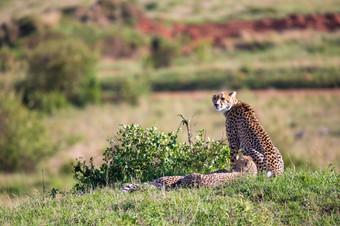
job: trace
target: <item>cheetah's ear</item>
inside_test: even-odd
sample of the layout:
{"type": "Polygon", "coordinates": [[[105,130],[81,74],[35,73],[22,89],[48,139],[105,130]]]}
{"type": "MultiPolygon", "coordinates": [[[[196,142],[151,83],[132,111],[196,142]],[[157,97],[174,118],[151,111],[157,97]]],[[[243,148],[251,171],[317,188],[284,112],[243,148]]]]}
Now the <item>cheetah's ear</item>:
{"type": "Polygon", "coordinates": [[[236,96],[236,91],[232,91],[234,92],[230,92],[229,95],[230,97],[235,98],[236,96]]]}

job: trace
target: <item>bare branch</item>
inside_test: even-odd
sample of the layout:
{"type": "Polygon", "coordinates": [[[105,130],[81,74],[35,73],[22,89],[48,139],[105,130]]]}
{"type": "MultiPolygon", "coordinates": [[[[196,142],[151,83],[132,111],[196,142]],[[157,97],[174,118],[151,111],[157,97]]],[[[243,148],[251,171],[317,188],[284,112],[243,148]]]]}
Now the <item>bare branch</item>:
{"type": "Polygon", "coordinates": [[[181,124],[186,126],[187,130],[188,138],[188,140],[191,150],[192,148],[191,134],[190,127],[190,120],[185,119],[185,117],[181,114],[177,115],[182,118],[182,120],[181,124]]]}

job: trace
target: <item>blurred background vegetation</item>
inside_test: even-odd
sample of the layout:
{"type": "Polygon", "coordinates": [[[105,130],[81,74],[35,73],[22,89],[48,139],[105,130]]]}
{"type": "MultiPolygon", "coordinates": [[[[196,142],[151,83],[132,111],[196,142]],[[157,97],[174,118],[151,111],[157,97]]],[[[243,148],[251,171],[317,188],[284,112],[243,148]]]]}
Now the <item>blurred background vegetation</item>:
{"type": "Polygon", "coordinates": [[[186,1],[168,0],[76,0],[72,1],[12,0],[1,0],[0,8],[0,203],[13,205],[29,194],[42,190],[42,168],[44,173],[44,183],[47,188],[69,189],[74,183],[72,176],[72,164],[79,156],[86,160],[94,156],[94,164],[100,165],[107,142],[120,124],[138,123],[144,127],[156,126],[162,131],[175,131],[182,120],[176,116],[181,113],[190,119],[194,131],[204,128],[208,136],[218,140],[225,139],[224,118],[211,108],[210,97],[218,89],[237,89],[239,98],[253,106],[262,124],[284,156],[286,166],[309,170],[326,169],[332,161],[336,170],[340,170],[340,89],[340,0],[303,0],[299,1],[281,0],[277,1],[261,0],[248,1],[216,0],[207,1],[199,0],[186,1]]]}

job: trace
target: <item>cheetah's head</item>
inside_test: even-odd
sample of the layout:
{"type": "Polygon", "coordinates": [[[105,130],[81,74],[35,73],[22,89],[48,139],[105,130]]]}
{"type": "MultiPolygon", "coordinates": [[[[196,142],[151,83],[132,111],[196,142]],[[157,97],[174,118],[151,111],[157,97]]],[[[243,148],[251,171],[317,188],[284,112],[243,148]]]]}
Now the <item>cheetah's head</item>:
{"type": "Polygon", "coordinates": [[[232,91],[234,92],[220,92],[213,95],[212,100],[215,110],[216,110],[223,114],[223,115],[232,108],[233,105],[239,101],[236,98],[236,91],[232,91]]]}
{"type": "Polygon", "coordinates": [[[257,171],[257,167],[255,163],[251,157],[249,156],[245,156],[241,155],[241,157],[237,156],[235,163],[235,169],[233,169],[237,172],[241,172],[255,176],[256,176],[258,172],[257,171]]]}

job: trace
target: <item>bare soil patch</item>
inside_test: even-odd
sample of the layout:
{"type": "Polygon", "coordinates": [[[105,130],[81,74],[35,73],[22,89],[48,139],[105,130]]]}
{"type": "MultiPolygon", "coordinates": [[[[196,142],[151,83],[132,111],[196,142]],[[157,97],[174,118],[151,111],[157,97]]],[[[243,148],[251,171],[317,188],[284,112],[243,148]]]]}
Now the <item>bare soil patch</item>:
{"type": "Polygon", "coordinates": [[[233,21],[226,23],[211,23],[187,25],[177,23],[172,27],[168,29],[159,24],[157,24],[144,16],[140,17],[138,23],[137,28],[143,32],[148,33],[154,33],[166,37],[175,37],[181,35],[187,35],[194,41],[204,39],[210,39],[216,47],[225,47],[223,40],[227,38],[242,36],[240,35],[245,32],[253,34],[260,33],[277,32],[281,32],[289,30],[315,30],[325,32],[329,32],[337,30],[340,28],[340,13],[329,13],[318,15],[316,14],[303,16],[295,14],[285,18],[279,19],[264,19],[253,21],[233,21]]]}
{"type": "MultiPolygon", "coordinates": [[[[250,92],[256,96],[259,96],[267,98],[278,96],[294,97],[299,96],[316,96],[332,94],[340,96],[340,89],[289,89],[285,90],[269,89],[266,89],[262,90],[251,90],[250,92]]],[[[188,91],[166,92],[153,92],[151,95],[152,98],[157,99],[162,98],[167,96],[174,97],[190,97],[193,99],[203,99],[210,98],[210,96],[217,91],[209,91],[204,90],[200,91],[188,91]]]]}

